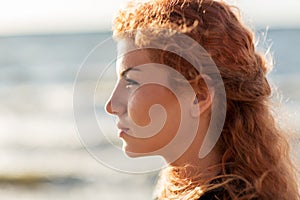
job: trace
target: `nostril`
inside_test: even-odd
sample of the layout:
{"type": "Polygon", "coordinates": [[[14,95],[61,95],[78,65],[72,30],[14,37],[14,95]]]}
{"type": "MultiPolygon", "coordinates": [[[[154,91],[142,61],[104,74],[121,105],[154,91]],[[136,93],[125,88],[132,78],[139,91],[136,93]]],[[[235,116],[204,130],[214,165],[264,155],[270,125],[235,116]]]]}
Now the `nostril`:
{"type": "Polygon", "coordinates": [[[118,115],[118,113],[119,113],[117,108],[113,108],[112,106],[112,102],[110,101],[106,103],[108,104],[105,105],[105,109],[107,113],[114,115],[118,115]]]}
{"type": "Polygon", "coordinates": [[[105,109],[107,113],[114,115],[120,115],[125,113],[127,108],[127,106],[124,101],[124,98],[120,98],[120,96],[112,95],[112,96],[107,102],[105,106],[105,109]]]}
{"type": "Polygon", "coordinates": [[[108,101],[105,106],[106,113],[107,112],[110,114],[115,114],[112,110],[111,101],[108,101]]]}

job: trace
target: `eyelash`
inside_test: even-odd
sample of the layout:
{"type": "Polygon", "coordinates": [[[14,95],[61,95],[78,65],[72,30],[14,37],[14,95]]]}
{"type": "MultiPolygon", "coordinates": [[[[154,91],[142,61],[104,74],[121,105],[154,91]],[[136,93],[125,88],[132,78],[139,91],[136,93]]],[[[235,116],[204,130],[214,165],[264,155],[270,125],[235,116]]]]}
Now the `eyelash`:
{"type": "Polygon", "coordinates": [[[128,83],[126,83],[126,88],[127,88],[134,85],[139,85],[139,83],[131,79],[126,79],[124,80],[128,83]]]}

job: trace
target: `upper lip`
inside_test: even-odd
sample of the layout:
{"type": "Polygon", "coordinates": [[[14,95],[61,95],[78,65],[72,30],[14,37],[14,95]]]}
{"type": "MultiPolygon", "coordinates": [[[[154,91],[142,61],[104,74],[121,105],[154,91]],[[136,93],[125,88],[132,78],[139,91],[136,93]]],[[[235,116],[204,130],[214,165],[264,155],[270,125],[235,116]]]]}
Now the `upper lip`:
{"type": "Polygon", "coordinates": [[[118,129],[119,129],[126,132],[127,131],[130,129],[123,126],[118,123],[117,125],[118,129]]]}

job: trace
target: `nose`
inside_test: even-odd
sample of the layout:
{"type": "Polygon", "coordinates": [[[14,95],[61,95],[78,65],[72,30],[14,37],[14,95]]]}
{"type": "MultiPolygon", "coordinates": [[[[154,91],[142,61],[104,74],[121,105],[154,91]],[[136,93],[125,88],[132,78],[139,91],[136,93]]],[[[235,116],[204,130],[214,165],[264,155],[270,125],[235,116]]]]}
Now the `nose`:
{"type": "Polygon", "coordinates": [[[105,106],[105,108],[106,112],[113,115],[117,115],[119,116],[126,112],[126,109],[125,96],[117,85],[112,93],[111,97],[110,97],[105,106]]]}
{"type": "Polygon", "coordinates": [[[108,112],[110,114],[114,114],[112,110],[112,106],[111,99],[109,99],[106,104],[105,107],[106,112],[108,112]]]}

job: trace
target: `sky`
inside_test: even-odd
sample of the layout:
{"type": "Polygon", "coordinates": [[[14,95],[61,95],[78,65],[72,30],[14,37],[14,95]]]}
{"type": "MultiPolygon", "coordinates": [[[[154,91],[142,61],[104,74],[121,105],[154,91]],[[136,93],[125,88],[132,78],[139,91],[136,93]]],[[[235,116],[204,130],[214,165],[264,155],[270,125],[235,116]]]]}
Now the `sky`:
{"type": "MultiPolygon", "coordinates": [[[[108,1],[96,0],[13,0],[0,0],[0,35],[42,34],[53,33],[76,32],[92,32],[97,31],[110,30],[113,15],[119,8],[123,6],[126,0],[112,0],[108,1]]],[[[253,26],[263,28],[268,26],[270,28],[300,28],[300,0],[227,0],[229,3],[237,5],[241,10],[247,22],[253,26]]]]}

